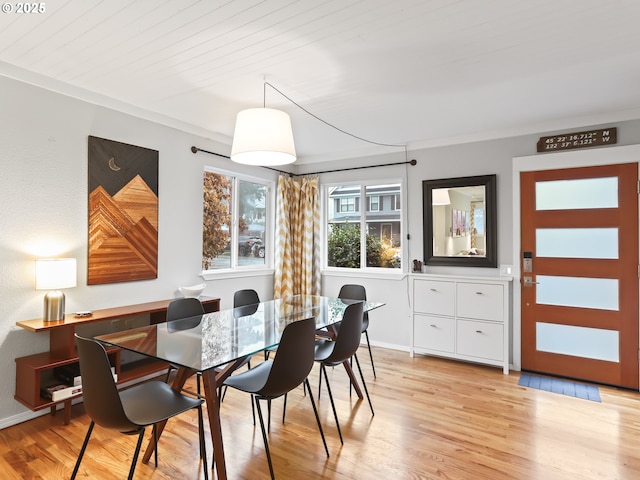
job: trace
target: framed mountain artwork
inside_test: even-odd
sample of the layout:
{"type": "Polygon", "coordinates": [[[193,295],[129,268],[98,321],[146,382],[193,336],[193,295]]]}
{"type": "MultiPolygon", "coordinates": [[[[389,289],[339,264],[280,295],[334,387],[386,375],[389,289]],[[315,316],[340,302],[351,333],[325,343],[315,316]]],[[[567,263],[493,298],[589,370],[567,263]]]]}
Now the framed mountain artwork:
{"type": "Polygon", "coordinates": [[[88,141],[89,205],[88,220],[88,267],[87,284],[93,285],[144,280],[157,278],[158,238],[158,185],[159,151],[110,140],[89,136],[88,141]]]}

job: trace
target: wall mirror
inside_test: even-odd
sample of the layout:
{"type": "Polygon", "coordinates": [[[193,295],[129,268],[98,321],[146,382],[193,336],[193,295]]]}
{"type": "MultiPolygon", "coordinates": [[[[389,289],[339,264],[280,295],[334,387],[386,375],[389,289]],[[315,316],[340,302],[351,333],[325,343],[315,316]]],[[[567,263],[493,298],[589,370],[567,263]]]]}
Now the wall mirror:
{"type": "Polygon", "coordinates": [[[424,265],[492,267],[497,267],[496,175],[485,175],[423,181],[423,223],[424,265]]]}

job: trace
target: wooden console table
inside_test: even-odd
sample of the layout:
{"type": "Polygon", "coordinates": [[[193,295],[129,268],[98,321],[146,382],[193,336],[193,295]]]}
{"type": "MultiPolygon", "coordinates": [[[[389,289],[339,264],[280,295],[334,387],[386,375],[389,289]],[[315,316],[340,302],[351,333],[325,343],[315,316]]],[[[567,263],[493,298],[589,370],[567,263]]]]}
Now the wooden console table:
{"type": "MultiPolygon", "coordinates": [[[[57,404],[64,402],[64,420],[67,425],[70,420],[71,402],[81,394],[55,402],[41,396],[40,391],[48,376],[52,377],[53,368],[78,363],[74,334],[77,326],[140,315],[149,314],[150,324],[165,323],[167,307],[171,299],[147,303],[96,310],[89,316],[77,317],[72,314],[66,315],[64,320],[49,322],[44,322],[41,318],[16,322],[17,326],[36,333],[48,331],[50,336],[50,346],[49,351],[22,357],[16,358],[16,392],[14,398],[25,406],[34,411],[50,408],[53,415],[57,404]]],[[[122,365],[120,359],[120,349],[108,348],[107,350],[111,363],[115,368],[119,384],[131,381],[167,369],[167,363],[150,359],[146,359],[122,365]]],[[[220,307],[220,298],[200,297],[206,312],[218,311],[220,307]]]]}

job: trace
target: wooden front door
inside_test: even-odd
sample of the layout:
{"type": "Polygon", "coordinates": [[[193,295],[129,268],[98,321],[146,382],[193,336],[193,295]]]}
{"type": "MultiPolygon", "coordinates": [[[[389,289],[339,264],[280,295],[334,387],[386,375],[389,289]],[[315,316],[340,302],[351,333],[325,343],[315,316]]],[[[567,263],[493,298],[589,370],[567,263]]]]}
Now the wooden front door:
{"type": "Polygon", "coordinates": [[[521,267],[522,369],[636,389],[639,383],[638,358],[639,351],[638,266],[638,163],[527,172],[521,172],[521,267]]]}

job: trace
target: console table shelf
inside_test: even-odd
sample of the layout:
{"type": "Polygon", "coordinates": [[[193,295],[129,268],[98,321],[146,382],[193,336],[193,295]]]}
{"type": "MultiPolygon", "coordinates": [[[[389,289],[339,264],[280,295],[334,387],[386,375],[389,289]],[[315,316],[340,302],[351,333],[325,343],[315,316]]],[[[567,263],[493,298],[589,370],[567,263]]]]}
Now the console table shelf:
{"type": "MultiPolygon", "coordinates": [[[[64,414],[65,424],[70,422],[71,401],[82,394],[56,401],[42,397],[40,393],[42,387],[47,381],[47,376],[52,377],[54,368],[77,363],[78,359],[75,344],[75,327],[92,323],[147,314],[151,325],[166,322],[166,311],[171,299],[147,303],[97,310],[89,316],[77,317],[71,314],[65,316],[64,321],[44,322],[41,318],[16,322],[17,326],[36,333],[48,331],[50,335],[50,346],[49,351],[16,358],[16,393],[14,398],[28,408],[34,411],[50,408],[53,415],[58,403],[64,403],[64,414]]],[[[121,349],[109,347],[107,352],[118,377],[118,384],[126,383],[167,369],[167,363],[149,359],[143,359],[125,364],[121,363],[121,349]]],[[[202,297],[201,300],[206,312],[218,311],[220,307],[220,298],[202,297]]]]}

